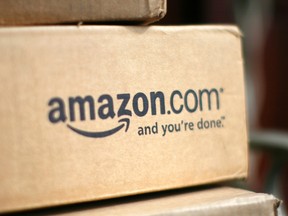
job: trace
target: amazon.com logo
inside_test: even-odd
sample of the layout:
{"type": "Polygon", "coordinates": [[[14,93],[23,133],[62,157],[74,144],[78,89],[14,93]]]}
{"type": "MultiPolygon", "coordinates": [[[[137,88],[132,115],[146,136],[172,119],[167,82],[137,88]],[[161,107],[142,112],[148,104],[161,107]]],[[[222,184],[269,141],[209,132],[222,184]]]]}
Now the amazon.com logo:
{"type": "Polygon", "coordinates": [[[151,92],[147,94],[139,92],[134,95],[127,93],[118,94],[114,97],[108,94],[103,94],[98,97],[94,97],[90,95],[70,97],[66,101],[59,97],[51,98],[48,103],[49,108],[48,117],[50,122],[54,124],[61,123],[66,123],[67,128],[76,133],[83,136],[95,138],[103,138],[115,134],[123,128],[127,132],[129,128],[131,116],[136,116],[144,119],[146,115],[178,115],[183,112],[192,113],[199,111],[209,111],[213,109],[220,110],[220,95],[223,91],[223,87],[219,89],[213,88],[209,89],[203,89],[197,90],[189,89],[183,93],[179,90],[174,90],[168,97],[168,101],[163,91],[151,92]],[[102,120],[113,119],[117,118],[118,126],[109,129],[97,131],[88,131],[71,125],[76,121],[95,121],[96,124],[98,118],[102,120]]]}

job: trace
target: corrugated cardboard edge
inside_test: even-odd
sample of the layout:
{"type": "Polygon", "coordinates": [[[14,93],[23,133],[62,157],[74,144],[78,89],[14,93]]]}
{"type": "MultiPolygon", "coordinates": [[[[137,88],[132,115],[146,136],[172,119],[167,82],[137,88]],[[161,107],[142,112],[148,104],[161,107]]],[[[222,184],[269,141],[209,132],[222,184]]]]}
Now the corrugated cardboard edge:
{"type": "Polygon", "coordinates": [[[148,19],[142,24],[147,24],[152,23],[161,19],[166,15],[167,11],[167,4],[166,0],[146,0],[146,3],[149,9],[146,11],[150,12],[147,14],[148,19]]]}
{"type": "Polygon", "coordinates": [[[156,34],[160,33],[165,34],[175,33],[179,32],[183,33],[188,32],[192,34],[194,30],[195,32],[199,31],[217,33],[229,34],[238,38],[241,38],[242,36],[241,30],[235,25],[198,25],[168,26],[155,25],[147,26],[141,26],[119,25],[82,25],[78,26],[74,25],[68,26],[52,25],[47,26],[36,26],[8,27],[8,26],[0,28],[0,34],[7,32],[8,33],[12,33],[19,32],[19,34],[26,33],[36,32],[51,33],[65,31],[69,32],[84,31],[88,30],[89,31],[93,30],[102,31],[113,31],[114,33],[125,32],[133,32],[136,34],[145,34],[145,32],[150,30],[155,31],[156,34]]]}
{"type": "MultiPolygon", "coordinates": [[[[251,215],[259,215],[268,216],[273,215],[277,216],[278,214],[277,210],[280,205],[281,201],[276,198],[272,195],[264,194],[260,194],[254,193],[256,194],[249,194],[243,195],[233,198],[213,203],[212,205],[207,205],[197,206],[193,208],[184,208],[171,213],[170,215],[174,215],[181,216],[193,214],[200,216],[211,215],[211,216],[215,215],[236,215],[240,216],[251,215]]],[[[162,213],[160,214],[155,214],[160,216],[162,213]]]]}

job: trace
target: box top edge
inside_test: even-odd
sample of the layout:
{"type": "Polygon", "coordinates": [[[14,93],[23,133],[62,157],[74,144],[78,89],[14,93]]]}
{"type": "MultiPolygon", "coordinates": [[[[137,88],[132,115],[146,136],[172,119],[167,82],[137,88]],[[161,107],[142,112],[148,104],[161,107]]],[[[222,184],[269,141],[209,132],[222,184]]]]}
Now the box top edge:
{"type": "Polygon", "coordinates": [[[134,30],[132,29],[143,31],[163,31],[169,33],[169,32],[186,31],[205,31],[224,32],[228,32],[241,37],[241,33],[237,25],[181,25],[177,26],[175,25],[171,26],[149,25],[151,26],[115,25],[83,25],[79,26],[75,25],[49,25],[47,26],[24,26],[14,27],[16,26],[8,27],[1,27],[0,32],[15,32],[19,31],[23,32],[28,31],[34,32],[41,31],[83,31],[119,31],[134,30]]]}

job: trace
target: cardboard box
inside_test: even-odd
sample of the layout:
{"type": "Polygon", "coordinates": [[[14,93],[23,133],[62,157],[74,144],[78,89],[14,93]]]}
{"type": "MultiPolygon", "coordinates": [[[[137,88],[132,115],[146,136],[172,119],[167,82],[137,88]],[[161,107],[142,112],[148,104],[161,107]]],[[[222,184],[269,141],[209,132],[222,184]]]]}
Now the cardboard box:
{"type": "Polygon", "coordinates": [[[272,195],[256,193],[250,191],[226,187],[217,188],[213,188],[200,190],[185,190],[154,194],[130,197],[118,199],[114,199],[103,202],[95,202],[87,204],[73,205],[57,208],[34,211],[30,211],[28,215],[32,216],[35,215],[39,216],[44,215],[75,216],[83,216],[87,215],[91,216],[95,215],[100,216],[112,215],[123,216],[131,215],[160,216],[166,215],[177,216],[186,216],[190,215],[205,216],[229,216],[233,215],[242,216],[259,216],[277,216],[278,208],[280,204],[280,201],[272,195]]]}
{"type": "Polygon", "coordinates": [[[163,18],[166,13],[166,0],[124,0],[126,1],[118,0],[68,0],[24,0],[11,0],[7,1],[0,1],[0,25],[6,26],[25,25],[55,24],[62,23],[99,22],[107,22],[124,21],[146,23],[150,23],[163,18]]]}
{"type": "Polygon", "coordinates": [[[115,26],[89,26],[77,27],[42,27],[4,28],[0,29],[0,84],[0,127],[1,131],[0,144],[0,212],[95,200],[161,190],[209,183],[232,179],[247,178],[247,142],[242,58],[241,53],[241,37],[237,28],[232,26],[135,27],[115,26]]]}
{"type": "Polygon", "coordinates": [[[258,193],[254,193],[249,191],[231,188],[227,188],[214,188],[210,190],[197,191],[188,193],[181,193],[173,195],[156,198],[139,200],[137,201],[124,202],[117,204],[110,203],[102,206],[101,205],[94,208],[90,204],[90,207],[82,211],[75,211],[59,214],[60,215],[100,215],[145,215],[150,216],[162,215],[185,216],[189,215],[206,216],[228,216],[235,215],[240,216],[255,215],[268,216],[277,215],[277,209],[281,202],[272,195],[258,193]]]}

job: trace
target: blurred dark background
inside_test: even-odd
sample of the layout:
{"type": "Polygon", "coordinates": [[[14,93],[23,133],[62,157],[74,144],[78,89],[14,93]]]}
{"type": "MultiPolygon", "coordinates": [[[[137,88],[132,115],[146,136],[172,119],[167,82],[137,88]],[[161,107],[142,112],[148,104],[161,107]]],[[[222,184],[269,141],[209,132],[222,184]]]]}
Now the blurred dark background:
{"type": "Polygon", "coordinates": [[[224,0],[220,1],[214,0],[178,0],[176,1],[168,0],[168,11],[166,17],[156,25],[221,24],[229,24],[238,25],[244,36],[242,40],[246,83],[247,109],[249,132],[250,162],[250,175],[243,187],[259,192],[271,193],[285,201],[281,211],[281,215],[287,215],[288,210],[287,206],[288,198],[288,58],[286,52],[288,52],[288,0],[224,0]]]}

